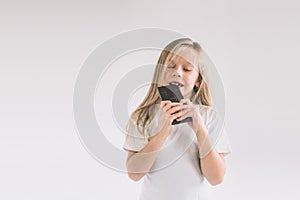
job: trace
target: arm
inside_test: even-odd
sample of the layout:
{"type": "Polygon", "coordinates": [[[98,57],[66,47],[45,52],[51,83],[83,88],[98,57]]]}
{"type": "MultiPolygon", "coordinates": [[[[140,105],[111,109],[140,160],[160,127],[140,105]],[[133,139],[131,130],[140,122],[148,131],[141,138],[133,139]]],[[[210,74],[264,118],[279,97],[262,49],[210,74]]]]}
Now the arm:
{"type": "MultiPolygon", "coordinates": [[[[207,130],[205,129],[199,129],[196,134],[198,142],[198,147],[200,151],[202,150],[206,150],[206,151],[210,150],[210,152],[203,158],[202,159],[200,155],[201,163],[201,169],[203,174],[209,182],[212,185],[216,185],[220,184],[223,180],[225,173],[226,170],[226,166],[223,153],[217,153],[212,147],[207,136],[207,130]]],[[[201,151],[200,154],[201,156],[201,151]]]]}
{"type": "Polygon", "coordinates": [[[158,151],[160,150],[162,146],[168,135],[163,132],[159,132],[159,133],[152,137],[148,144],[140,151],[139,152],[129,151],[128,152],[127,162],[126,162],[128,173],[129,178],[135,181],[139,181],[147,172],[149,172],[153,164],[156,159],[158,151]]]}
{"type": "MultiPolygon", "coordinates": [[[[193,121],[188,123],[196,134],[197,139],[198,143],[198,147],[200,152],[200,159],[201,169],[203,174],[210,183],[211,185],[215,185],[220,184],[223,180],[226,170],[226,166],[224,158],[224,154],[220,154],[216,152],[210,143],[208,136],[208,130],[203,120],[199,110],[199,105],[194,104],[193,105],[189,99],[182,99],[181,102],[182,111],[182,116],[177,119],[181,120],[187,117],[192,117],[193,121]]],[[[215,117],[214,120],[218,120],[215,117]]]]}
{"type": "Polygon", "coordinates": [[[159,121],[160,123],[157,129],[157,134],[150,138],[150,140],[144,148],[138,152],[130,151],[129,150],[127,159],[126,163],[128,172],[128,177],[135,181],[139,181],[146,173],[148,173],[153,165],[159,151],[163,145],[166,139],[170,135],[172,128],[172,121],[180,115],[179,113],[175,113],[180,109],[179,103],[173,103],[170,101],[162,101],[160,105],[159,121]]]}

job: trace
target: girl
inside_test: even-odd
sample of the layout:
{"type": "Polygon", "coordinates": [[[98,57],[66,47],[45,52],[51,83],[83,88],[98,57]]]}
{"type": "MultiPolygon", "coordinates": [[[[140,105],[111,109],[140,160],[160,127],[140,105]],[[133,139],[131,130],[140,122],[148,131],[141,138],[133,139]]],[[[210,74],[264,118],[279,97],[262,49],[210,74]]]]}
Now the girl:
{"type": "Polygon", "coordinates": [[[145,98],[135,111],[131,115],[127,127],[127,133],[123,148],[128,152],[127,163],[128,175],[132,180],[137,181],[143,178],[142,190],[140,196],[140,200],[192,200],[205,199],[207,195],[206,191],[208,187],[207,181],[212,185],[220,184],[224,178],[226,167],[224,156],[230,153],[231,149],[224,128],[219,135],[218,141],[211,137],[216,130],[217,125],[220,121],[216,112],[211,107],[212,105],[210,93],[203,71],[204,64],[201,55],[203,51],[198,43],[186,38],[182,38],[174,41],[167,45],[163,50],[159,58],[149,90],[145,98]],[[164,86],[170,84],[177,84],[184,97],[179,103],[168,101],[161,101],[157,89],[160,86],[164,86]],[[193,121],[172,125],[172,121],[175,119],[179,121],[191,116],[193,121]]]}

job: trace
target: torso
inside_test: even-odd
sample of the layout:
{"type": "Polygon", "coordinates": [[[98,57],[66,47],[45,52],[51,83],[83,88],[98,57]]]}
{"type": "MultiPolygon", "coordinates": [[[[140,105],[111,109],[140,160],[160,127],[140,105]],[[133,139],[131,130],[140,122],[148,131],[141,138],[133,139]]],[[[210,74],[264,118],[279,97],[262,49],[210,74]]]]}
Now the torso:
{"type": "MultiPolygon", "coordinates": [[[[164,200],[168,199],[177,200],[192,200],[205,199],[209,196],[210,188],[207,181],[202,174],[200,166],[199,153],[196,136],[193,131],[187,123],[174,125],[171,133],[165,142],[164,145],[158,154],[156,160],[149,173],[144,178],[140,200],[145,200],[164,200]]],[[[205,123],[207,123],[207,108],[201,106],[200,111],[205,123]]],[[[157,114],[151,123],[152,131],[158,126],[157,114]]]]}

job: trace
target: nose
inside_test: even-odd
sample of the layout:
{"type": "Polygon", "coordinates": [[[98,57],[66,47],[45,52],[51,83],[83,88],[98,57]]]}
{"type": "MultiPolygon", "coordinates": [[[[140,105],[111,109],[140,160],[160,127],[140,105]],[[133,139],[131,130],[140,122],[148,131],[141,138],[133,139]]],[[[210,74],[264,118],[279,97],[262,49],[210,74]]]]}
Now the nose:
{"type": "Polygon", "coordinates": [[[181,77],[181,72],[178,66],[175,70],[175,67],[173,73],[172,71],[172,76],[179,77],[181,77]]]}
{"type": "Polygon", "coordinates": [[[181,75],[176,72],[172,72],[174,73],[172,75],[176,77],[181,77],[181,75]]]}

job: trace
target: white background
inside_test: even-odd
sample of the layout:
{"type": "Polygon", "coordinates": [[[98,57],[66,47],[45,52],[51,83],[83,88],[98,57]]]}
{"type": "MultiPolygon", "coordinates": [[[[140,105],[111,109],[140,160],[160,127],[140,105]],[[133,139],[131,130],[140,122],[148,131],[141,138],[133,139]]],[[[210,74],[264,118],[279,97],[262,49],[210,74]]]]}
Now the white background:
{"type": "Polygon", "coordinates": [[[300,132],[299,124],[300,98],[296,86],[300,84],[299,77],[300,14],[298,1],[273,1],[261,0],[247,1],[188,1],[81,1],[20,1],[0,1],[0,118],[0,199],[137,199],[140,184],[132,182],[123,174],[106,168],[92,158],[82,146],[75,130],[72,112],[72,96],[74,84],[81,65],[94,48],[109,38],[121,32],[143,27],[159,27],[174,30],[190,36],[200,42],[218,69],[222,77],[226,95],[226,118],[225,124],[231,143],[233,152],[227,159],[227,174],[223,183],[214,188],[214,199],[238,200],[236,199],[260,199],[300,199],[300,193],[296,191],[300,174],[299,146],[300,132]]]}

